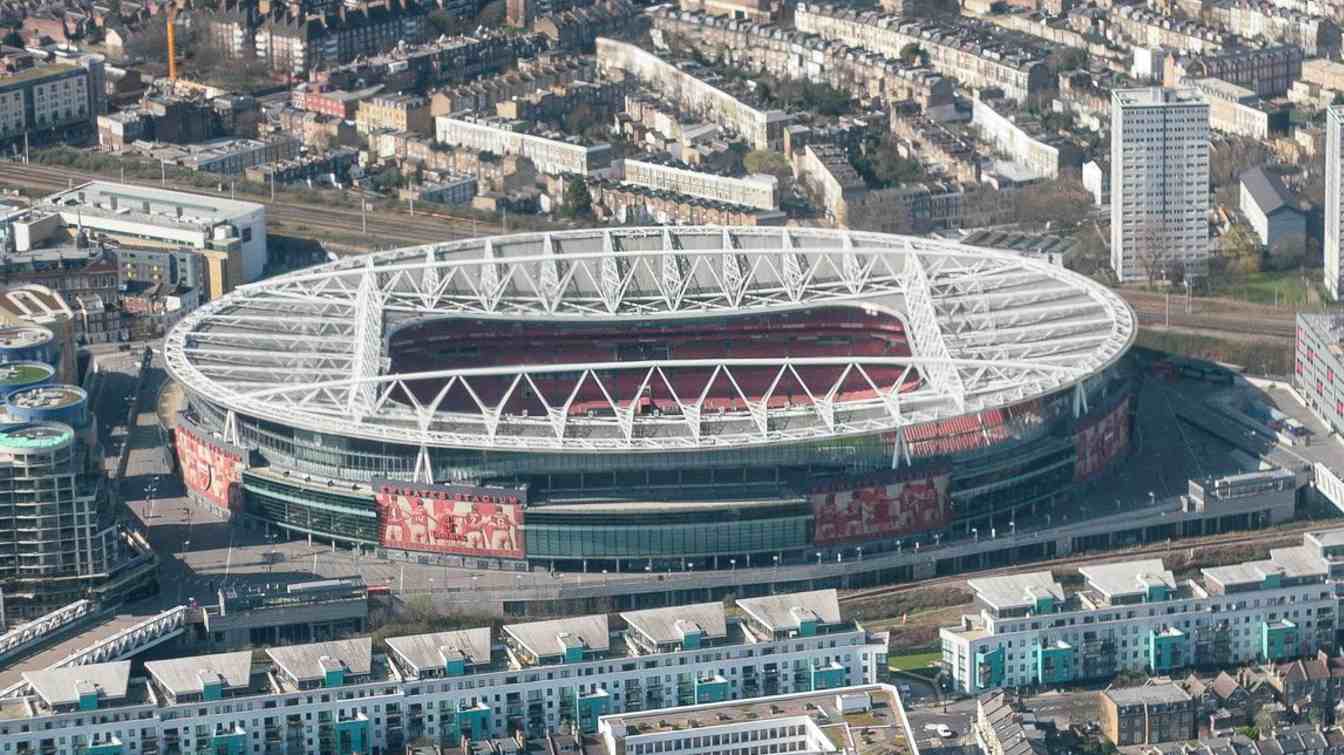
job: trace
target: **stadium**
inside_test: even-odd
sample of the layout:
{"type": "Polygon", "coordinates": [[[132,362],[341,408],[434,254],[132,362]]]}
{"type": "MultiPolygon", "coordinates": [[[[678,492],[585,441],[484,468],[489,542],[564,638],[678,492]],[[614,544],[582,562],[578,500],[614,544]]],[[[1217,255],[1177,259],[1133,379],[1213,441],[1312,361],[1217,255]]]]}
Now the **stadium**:
{"type": "Polygon", "coordinates": [[[984,531],[1063,506],[1128,456],[1139,376],[1127,357],[1136,329],[1133,311],[1107,288],[1043,260],[930,239],[836,230],[763,227],[659,227],[579,230],[477,238],[353,257],[242,287],[184,316],[165,341],[166,364],[187,395],[173,438],[181,471],[193,500],[249,522],[399,557],[514,569],[522,562],[558,569],[712,568],[882,552],[955,532],[984,531]]]}

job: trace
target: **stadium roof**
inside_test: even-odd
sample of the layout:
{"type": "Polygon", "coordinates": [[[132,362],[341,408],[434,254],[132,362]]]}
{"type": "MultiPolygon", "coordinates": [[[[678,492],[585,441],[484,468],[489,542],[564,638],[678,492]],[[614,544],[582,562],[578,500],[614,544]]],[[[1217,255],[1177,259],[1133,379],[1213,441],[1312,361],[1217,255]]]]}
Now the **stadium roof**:
{"type": "Polygon", "coordinates": [[[649,452],[754,446],[884,432],[1027,401],[1078,385],[1122,357],[1136,334],[1133,311],[1112,291],[1070,271],[1016,255],[939,240],[840,230],[766,227],[599,228],[471,239],[356,256],[245,286],[190,313],[171,332],[164,347],[169,371],[192,393],[231,412],[313,431],[414,446],[529,451],[649,452]],[[405,326],[447,317],[544,321],[640,321],[793,311],[848,305],[889,313],[903,321],[911,356],[758,357],[699,360],[658,359],[604,363],[462,366],[405,374],[388,373],[387,338],[405,326]],[[745,398],[740,408],[710,410],[700,395],[675,396],[679,412],[640,412],[637,399],[614,391],[615,376],[663,391],[666,371],[695,369],[734,382],[733,372],[773,370],[776,385],[789,382],[787,401],[776,401],[787,389],[745,398]],[[534,377],[559,374],[580,376],[601,386],[609,411],[571,412],[570,402],[555,400],[542,412],[512,413],[501,410],[512,391],[537,394],[534,377]],[[477,410],[439,408],[448,391],[469,392],[477,410]],[[511,391],[499,403],[483,400],[477,386],[502,383],[511,391]],[[874,390],[840,395],[839,386],[861,375],[874,390]],[[434,401],[415,399],[415,386],[442,385],[434,401]],[[900,379],[869,377],[880,371],[900,379]]]}

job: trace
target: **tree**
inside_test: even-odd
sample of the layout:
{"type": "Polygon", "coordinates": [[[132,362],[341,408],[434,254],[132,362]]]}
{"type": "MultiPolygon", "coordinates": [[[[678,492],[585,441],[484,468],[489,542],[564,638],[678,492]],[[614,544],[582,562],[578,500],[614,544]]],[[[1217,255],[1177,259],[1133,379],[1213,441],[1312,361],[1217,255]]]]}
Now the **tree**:
{"type": "Polygon", "coordinates": [[[403,181],[403,177],[399,168],[395,167],[391,167],[379,173],[372,178],[372,183],[375,188],[382,192],[386,192],[394,190],[402,185],[403,181]]]}
{"type": "Polygon", "coordinates": [[[912,42],[906,45],[899,51],[899,59],[907,65],[914,65],[925,64],[928,58],[927,54],[918,43],[912,42]]]}
{"type": "Polygon", "coordinates": [[[1242,276],[1261,271],[1262,253],[1258,239],[1252,236],[1248,227],[1240,224],[1233,226],[1219,241],[1219,248],[1227,263],[1225,268],[1227,273],[1242,276]]]}
{"type": "Polygon", "coordinates": [[[505,0],[493,0],[485,4],[477,15],[474,26],[488,28],[496,28],[502,26],[506,17],[506,7],[505,0]]]}
{"type": "Polygon", "coordinates": [[[1256,714],[1254,718],[1254,726],[1262,733],[1269,733],[1275,730],[1277,722],[1277,718],[1273,711],[1268,705],[1260,709],[1256,714]]]}
{"type": "Polygon", "coordinates": [[[1093,198],[1079,181],[1061,179],[1044,181],[1024,187],[1017,194],[1017,213],[1019,222],[1047,226],[1052,230],[1069,227],[1088,217],[1093,198]]]}
{"type": "Polygon", "coordinates": [[[465,18],[451,14],[442,9],[437,9],[428,15],[427,20],[435,36],[453,36],[461,34],[465,31],[465,18]]]}
{"type": "Polygon", "coordinates": [[[770,150],[752,150],[743,157],[743,167],[748,173],[772,175],[782,180],[792,176],[792,170],[787,158],[781,153],[770,150]]]}
{"type": "MultiPolygon", "coordinates": [[[[153,17],[143,26],[139,33],[132,36],[126,44],[125,49],[128,56],[147,62],[156,62],[166,64],[167,56],[167,38],[165,20],[161,13],[153,17]]],[[[182,54],[182,50],[178,49],[178,55],[182,54]]]]}
{"type": "Polygon", "coordinates": [[[3,44],[13,47],[23,47],[25,44],[24,39],[17,29],[11,29],[5,35],[3,39],[3,44]]]}
{"type": "Polygon", "coordinates": [[[1052,54],[1051,60],[1057,73],[1063,73],[1087,67],[1087,54],[1083,49],[1074,47],[1065,47],[1052,54]]]}
{"type": "Polygon", "coordinates": [[[566,182],[562,204],[559,215],[568,219],[591,216],[592,204],[592,197],[585,180],[581,178],[575,178],[566,182]]]}

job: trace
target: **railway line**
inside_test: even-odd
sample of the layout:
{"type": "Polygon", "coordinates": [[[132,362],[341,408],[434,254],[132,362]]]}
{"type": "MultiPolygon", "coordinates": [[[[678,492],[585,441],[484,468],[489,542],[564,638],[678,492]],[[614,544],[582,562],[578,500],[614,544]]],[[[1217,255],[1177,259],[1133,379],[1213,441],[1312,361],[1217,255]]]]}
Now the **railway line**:
{"type": "Polygon", "coordinates": [[[1034,561],[1028,564],[1002,567],[923,580],[906,584],[860,590],[842,594],[839,599],[842,604],[853,605],[894,595],[933,587],[958,585],[968,579],[1019,574],[1057,568],[1126,560],[1152,554],[1187,548],[1236,545],[1261,542],[1298,535],[1320,527],[1320,523],[1311,521],[1299,523],[1270,532],[1264,531],[1240,532],[1183,540],[1178,544],[1170,542],[1156,543],[1118,551],[1109,551],[1104,554],[1072,555],[1050,560],[1034,561]]]}
{"type": "MultiPolygon", "coordinates": [[[[497,225],[447,217],[438,213],[428,216],[422,213],[410,215],[408,210],[391,211],[380,209],[367,214],[367,236],[372,246],[385,247],[438,242],[469,236],[475,233],[495,233],[501,231],[497,225]]],[[[265,204],[270,222],[348,237],[362,235],[365,220],[360,210],[338,205],[318,206],[281,200],[271,201],[263,197],[246,196],[247,200],[265,204]]],[[[90,175],[80,171],[52,166],[39,166],[0,162],[0,184],[47,192],[55,192],[90,179],[90,175]]],[[[221,195],[168,182],[167,186],[175,190],[212,197],[221,195]]],[[[115,179],[114,175],[98,177],[115,179]]]]}

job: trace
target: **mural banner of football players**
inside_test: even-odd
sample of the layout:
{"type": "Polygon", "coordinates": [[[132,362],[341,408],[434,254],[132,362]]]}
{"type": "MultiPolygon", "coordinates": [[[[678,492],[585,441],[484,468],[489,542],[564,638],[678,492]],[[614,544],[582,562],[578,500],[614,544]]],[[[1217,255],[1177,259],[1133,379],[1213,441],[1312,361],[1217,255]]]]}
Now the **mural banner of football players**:
{"type": "Polygon", "coordinates": [[[524,557],[523,510],[526,500],[526,490],[458,485],[428,485],[386,480],[374,480],[375,496],[379,519],[381,545],[391,548],[447,554],[520,559],[524,557]]]}
{"type": "Polygon", "coordinates": [[[214,438],[194,426],[191,422],[180,419],[174,430],[176,451],[184,485],[192,498],[222,509],[239,512],[242,507],[242,476],[246,452],[242,449],[214,438]]]}
{"type": "Polygon", "coordinates": [[[1074,437],[1076,456],[1075,479],[1080,481],[1091,478],[1106,469],[1110,463],[1126,451],[1129,445],[1129,399],[1125,398],[1113,411],[1077,432],[1074,437]]]}
{"type": "Polygon", "coordinates": [[[944,527],[951,521],[951,507],[948,492],[950,476],[944,472],[923,477],[881,478],[837,483],[810,494],[814,516],[816,545],[825,545],[911,533],[944,527]]]}

